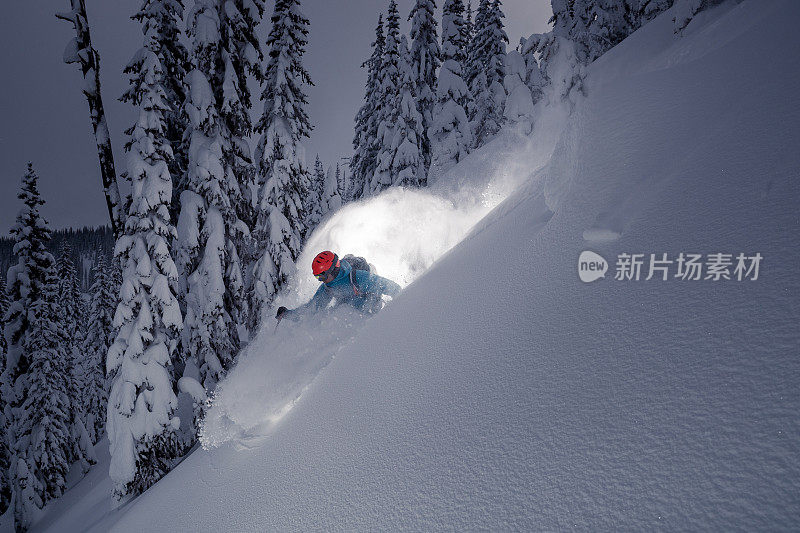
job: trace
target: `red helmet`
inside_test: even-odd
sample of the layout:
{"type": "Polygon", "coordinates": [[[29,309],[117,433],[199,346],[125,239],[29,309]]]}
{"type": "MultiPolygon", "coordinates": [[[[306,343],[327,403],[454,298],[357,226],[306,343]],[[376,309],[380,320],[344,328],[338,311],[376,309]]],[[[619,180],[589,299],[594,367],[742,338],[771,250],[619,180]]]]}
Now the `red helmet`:
{"type": "Polygon", "coordinates": [[[312,271],[315,277],[323,279],[327,277],[328,274],[333,273],[334,270],[338,270],[340,266],[340,261],[337,255],[330,251],[323,251],[316,256],[312,262],[312,271]]]}

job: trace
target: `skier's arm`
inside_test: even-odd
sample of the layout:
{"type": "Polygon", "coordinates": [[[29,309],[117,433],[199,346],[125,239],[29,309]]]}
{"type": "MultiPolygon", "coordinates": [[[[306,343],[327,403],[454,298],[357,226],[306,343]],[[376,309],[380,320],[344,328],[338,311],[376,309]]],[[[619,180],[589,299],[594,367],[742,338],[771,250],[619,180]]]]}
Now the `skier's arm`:
{"type": "Polygon", "coordinates": [[[289,318],[294,319],[299,318],[299,316],[310,311],[317,311],[326,307],[330,303],[332,296],[325,289],[324,283],[320,285],[312,298],[306,303],[294,309],[286,309],[280,314],[278,318],[289,318]]]}

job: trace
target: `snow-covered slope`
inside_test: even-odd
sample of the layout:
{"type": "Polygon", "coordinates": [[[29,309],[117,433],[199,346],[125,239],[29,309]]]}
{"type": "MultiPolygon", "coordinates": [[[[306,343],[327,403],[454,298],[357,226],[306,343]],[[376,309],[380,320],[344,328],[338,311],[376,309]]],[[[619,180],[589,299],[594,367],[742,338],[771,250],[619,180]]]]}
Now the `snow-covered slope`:
{"type": "MultiPolygon", "coordinates": [[[[556,142],[514,174],[527,179],[421,277],[410,272],[404,292],[377,316],[364,320],[346,313],[325,315],[318,324],[291,326],[307,333],[292,347],[292,336],[268,323],[223,386],[207,427],[206,443],[219,447],[195,452],[150,490],[117,513],[116,531],[222,531],[396,529],[771,530],[796,528],[800,520],[800,359],[798,253],[800,190],[800,110],[795,101],[800,91],[800,3],[790,0],[749,0],[728,3],[698,17],[676,41],[668,12],[626,40],[590,67],[587,99],[577,105],[556,142]],[[764,257],[757,281],[614,281],[616,255],[623,253],[759,253],[764,257]],[[577,276],[577,258],[582,250],[596,251],[611,263],[607,279],[584,285],[577,276]],[[278,393],[270,384],[295,381],[278,393]]],[[[462,180],[505,148],[494,143],[455,170],[462,180]]],[[[433,232],[439,252],[449,239],[433,232]]],[[[473,183],[505,182],[478,176],[473,183]]],[[[308,294],[301,284],[292,300],[308,294]]],[[[391,269],[389,254],[379,270],[391,269]]]]}

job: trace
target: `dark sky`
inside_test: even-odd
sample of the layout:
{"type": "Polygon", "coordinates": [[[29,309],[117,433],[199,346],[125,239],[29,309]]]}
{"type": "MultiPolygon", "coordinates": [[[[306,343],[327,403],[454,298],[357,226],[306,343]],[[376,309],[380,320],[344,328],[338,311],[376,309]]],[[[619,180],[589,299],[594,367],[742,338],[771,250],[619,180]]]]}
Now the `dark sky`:
{"type": "MultiPolygon", "coordinates": [[[[63,49],[74,33],[70,24],[56,19],[54,13],[69,9],[69,0],[14,0],[5,7],[0,26],[0,172],[0,234],[6,235],[19,209],[18,188],[27,162],[32,161],[40,177],[40,187],[47,202],[43,212],[53,228],[105,224],[107,219],[100,181],[97,156],[88,116],[87,104],[80,91],[82,80],[77,65],[65,65],[62,60],[63,49]]],[[[310,113],[315,129],[305,148],[310,162],[318,152],[326,165],[350,155],[354,116],[361,103],[365,73],[358,67],[369,54],[378,14],[388,6],[388,0],[304,0],[303,10],[311,22],[310,41],[305,61],[316,86],[309,89],[310,113]]],[[[122,132],[133,122],[135,110],[117,99],[128,86],[122,70],[141,43],[141,27],[128,18],[138,9],[141,0],[86,0],[94,47],[100,52],[103,96],[114,146],[118,173],[124,169],[125,161],[121,148],[126,140],[122,132]]],[[[507,31],[513,49],[521,36],[546,31],[550,10],[549,0],[504,0],[507,31]]],[[[413,4],[413,0],[397,0],[401,16],[405,20],[413,4]]],[[[260,34],[265,38],[273,3],[269,2],[260,34]]],[[[407,33],[410,25],[404,21],[401,30],[407,33]]]]}

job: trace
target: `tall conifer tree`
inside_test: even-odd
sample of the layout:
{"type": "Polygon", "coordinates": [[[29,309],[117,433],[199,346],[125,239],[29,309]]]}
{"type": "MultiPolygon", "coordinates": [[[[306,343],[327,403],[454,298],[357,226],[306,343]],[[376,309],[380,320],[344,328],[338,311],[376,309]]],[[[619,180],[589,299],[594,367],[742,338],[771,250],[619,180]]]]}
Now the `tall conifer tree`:
{"type": "MultiPolygon", "coordinates": [[[[428,130],[433,122],[433,110],[436,99],[437,81],[437,72],[439,68],[441,53],[438,42],[437,25],[434,15],[436,7],[434,0],[415,0],[415,4],[409,16],[411,23],[411,34],[410,63],[415,82],[415,96],[421,121],[421,136],[419,142],[420,150],[426,174],[431,164],[431,142],[428,136],[428,130]]],[[[425,185],[427,181],[425,177],[420,179],[420,185],[425,185]]]]}
{"type": "Polygon", "coordinates": [[[172,194],[172,183],[168,165],[172,152],[166,134],[163,69],[157,54],[158,42],[153,32],[145,34],[144,46],[135,54],[131,71],[131,101],[139,107],[138,120],[128,131],[131,137],[126,146],[129,152],[127,174],[132,186],[131,199],[123,234],[116,240],[115,255],[121,266],[123,280],[114,321],[117,334],[107,356],[107,369],[115,373],[109,397],[107,424],[111,457],[110,475],[114,483],[114,495],[118,499],[144,491],[166,473],[179,452],[176,434],[180,422],[174,415],[177,403],[169,368],[181,326],[181,314],[175,294],[177,287],[177,271],[170,254],[170,242],[175,236],[175,228],[170,222],[169,210],[172,194]]]}
{"type": "Polygon", "coordinates": [[[380,87],[381,63],[385,47],[385,41],[382,15],[380,13],[376,30],[376,37],[372,45],[372,55],[362,64],[362,68],[367,68],[367,78],[364,101],[355,118],[355,135],[353,141],[354,152],[350,162],[351,172],[351,200],[362,196],[375,171],[377,163],[376,159],[379,146],[377,134],[382,103],[379,95],[380,87]]]}
{"type": "Polygon", "coordinates": [[[261,134],[256,153],[259,169],[259,194],[254,238],[257,248],[257,261],[254,266],[253,281],[248,294],[251,308],[251,329],[257,326],[262,309],[271,302],[277,292],[285,283],[291,273],[309,229],[306,225],[310,206],[306,204],[311,183],[308,171],[305,165],[302,139],[308,137],[312,128],[306,109],[308,99],[303,88],[313,83],[302,62],[307,42],[309,21],[303,16],[299,0],[277,0],[271,20],[272,26],[267,42],[269,58],[266,68],[262,96],[265,104],[263,114],[255,129],[261,134]]]}
{"type": "Polygon", "coordinates": [[[238,148],[233,148],[229,122],[238,116],[244,125],[247,102],[234,67],[234,58],[226,50],[225,43],[229,43],[230,16],[236,3],[226,2],[232,11],[226,14],[223,4],[216,0],[197,0],[189,15],[187,32],[191,41],[191,58],[194,68],[188,75],[188,90],[185,110],[189,118],[189,162],[187,188],[181,195],[181,209],[178,225],[177,263],[180,270],[180,290],[185,299],[186,313],[183,332],[181,355],[188,366],[187,373],[198,377],[207,390],[212,390],[225,371],[231,367],[240,346],[239,327],[247,316],[241,248],[249,233],[248,225],[240,216],[248,203],[245,187],[236,170],[246,145],[237,142],[238,148]]]}
{"type": "Polygon", "coordinates": [[[465,109],[470,100],[470,93],[462,77],[461,67],[464,63],[465,35],[463,14],[464,8],[462,0],[446,0],[443,7],[442,22],[442,57],[443,61],[438,80],[436,105],[434,106],[433,121],[429,133],[433,149],[431,168],[428,175],[436,176],[465,157],[471,147],[472,141],[470,126],[465,109]]]}
{"type": "MultiPolygon", "coordinates": [[[[172,218],[176,220],[179,210],[179,194],[186,189],[186,173],[188,162],[187,144],[184,135],[188,128],[188,119],[182,108],[186,97],[186,74],[189,69],[188,53],[183,43],[181,27],[185,9],[183,0],[143,0],[140,9],[132,18],[142,24],[143,33],[153,35],[153,51],[158,57],[162,67],[164,99],[165,108],[164,117],[166,126],[165,136],[172,149],[173,156],[167,164],[174,183],[170,210],[172,218]]],[[[129,101],[132,96],[127,93],[122,97],[122,101],[129,101]]]]}

